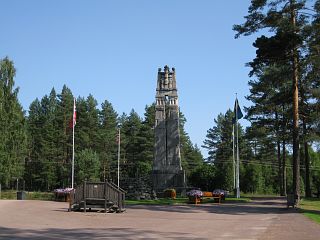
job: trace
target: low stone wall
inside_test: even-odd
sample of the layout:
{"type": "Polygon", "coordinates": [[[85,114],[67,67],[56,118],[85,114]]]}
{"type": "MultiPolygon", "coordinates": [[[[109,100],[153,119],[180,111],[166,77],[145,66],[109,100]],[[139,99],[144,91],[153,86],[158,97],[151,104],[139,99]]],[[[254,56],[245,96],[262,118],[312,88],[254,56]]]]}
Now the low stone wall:
{"type": "Polygon", "coordinates": [[[141,177],[137,178],[131,178],[123,179],[120,183],[121,188],[125,190],[126,192],[126,199],[139,200],[146,200],[155,199],[156,197],[155,193],[152,190],[152,182],[151,177],[141,177]]]}

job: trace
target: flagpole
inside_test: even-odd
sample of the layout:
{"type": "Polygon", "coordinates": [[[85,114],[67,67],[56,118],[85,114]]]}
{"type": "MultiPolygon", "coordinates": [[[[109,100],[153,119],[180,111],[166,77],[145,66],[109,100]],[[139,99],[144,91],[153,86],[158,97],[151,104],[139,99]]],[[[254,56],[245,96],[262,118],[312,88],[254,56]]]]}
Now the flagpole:
{"type": "Polygon", "coordinates": [[[235,160],[235,134],[234,130],[235,132],[234,124],[232,124],[233,126],[232,134],[233,150],[233,189],[236,189],[236,175],[235,160]]]}
{"type": "Polygon", "coordinates": [[[237,140],[236,145],[237,155],[236,172],[236,188],[237,196],[235,197],[240,198],[240,194],[239,181],[239,149],[238,132],[238,104],[237,95],[236,98],[236,136],[237,140]]]}
{"type": "Polygon", "coordinates": [[[73,190],[74,186],[74,161],[75,149],[74,151],[75,147],[74,149],[75,142],[74,135],[75,121],[74,117],[75,111],[75,99],[74,97],[73,113],[72,119],[73,129],[72,127],[73,131],[73,144],[72,159],[72,183],[71,187],[73,190]]]}
{"type": "Polygon", "coordinates": [[[120,126],[118,126],[118,164],[117,168],[118,166],[117,173],[117,183],[118,189],[120,185],[119,186],[120,182],[120,144],[121,138],[120,134],[121,134],[120,130],[120,126]]]}

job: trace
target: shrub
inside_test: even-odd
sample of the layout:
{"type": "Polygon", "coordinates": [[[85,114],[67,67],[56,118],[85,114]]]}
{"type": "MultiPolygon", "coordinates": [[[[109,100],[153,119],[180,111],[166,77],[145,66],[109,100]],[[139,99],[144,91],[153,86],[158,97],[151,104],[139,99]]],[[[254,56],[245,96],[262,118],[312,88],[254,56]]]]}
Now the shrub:
{"type": "Polygon", "coordinates": [[[175,199],[176,197],[176,190],[174,189],[165,189],[164,192],[164,197],[167,198],[175,199]]]}

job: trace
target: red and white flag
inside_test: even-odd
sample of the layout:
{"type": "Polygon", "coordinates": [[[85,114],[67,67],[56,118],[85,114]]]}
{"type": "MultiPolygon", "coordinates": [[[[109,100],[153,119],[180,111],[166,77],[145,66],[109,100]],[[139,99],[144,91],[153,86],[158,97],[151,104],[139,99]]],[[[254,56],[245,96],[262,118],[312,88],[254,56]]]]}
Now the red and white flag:
{"type": "Polygon", "coordinates": [[[73,114],[73,128],[76,124],[76,100],[74,97],[74,101],[73,114]]]}
{"type": "Polygon", "coordinates": [[[72,119],[70,119],[69,126],[70,128],[74,128],[74,127],[76,124],[76,99],[74,98],[73,113],[72,119]]]}

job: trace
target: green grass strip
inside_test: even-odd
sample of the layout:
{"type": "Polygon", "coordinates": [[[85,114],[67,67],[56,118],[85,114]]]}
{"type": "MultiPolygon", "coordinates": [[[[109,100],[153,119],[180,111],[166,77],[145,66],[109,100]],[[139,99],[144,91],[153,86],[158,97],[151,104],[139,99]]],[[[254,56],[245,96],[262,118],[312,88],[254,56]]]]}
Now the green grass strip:
{"type": "MultiPolygon", "coordinates": [[[[26,190],[26,200],[54,200],[54,194],[51,192],[27,192],[26,190]]],[[[1,194],[1,199],[8,200],[13,200],[17,199],[17,191],[13,190],[9,190],[7,191],[2,191],[1,194]]]]}
{"type": "MultiPolygon", "coordinates": [[[[165,198],[160,198],[156,200],[127,200],[124,202],[128,205],[178,205],[189,204],[189,199],[187,198],[182,198],[184,197],[180,198],[173,199],[165,198]]],[[[250,199],[248,198],[239,198],[241,199],[233,198],[226,198],[226,200],[221,202],[224,203],[245,203],[250,201],[250,199]]],[[[210,198],[203,198],[200,204],[212,203],[216,203],[216,201],[214,199],[210,198]]]]}
{"type": "Polygon", "coordinates": [[[306,199],[302,199],[300,203],[300,212],[301,212],[306,216],[316,222],[320,224],[320,199],[314,198],[304,198],[306,199]]]}

